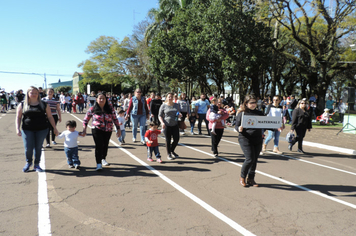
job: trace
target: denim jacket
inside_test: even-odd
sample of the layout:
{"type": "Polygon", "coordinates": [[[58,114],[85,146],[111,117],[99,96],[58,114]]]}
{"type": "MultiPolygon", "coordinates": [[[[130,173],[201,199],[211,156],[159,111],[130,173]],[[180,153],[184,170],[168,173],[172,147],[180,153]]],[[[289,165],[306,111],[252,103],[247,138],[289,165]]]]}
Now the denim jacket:
{"type": "MultiPolygon", "coordinates": [[[[133,115],[137,115],[138,109],[138,103],[139,101],[136,96],[133,96],[132,99],[132,107],[133,105],[131,113],[133,115]]],[[[141,99],[141,103],[142,101],[143,107],[142,114],[145,115],[146,113],[145,107],[146,101],[145,103],[145,99],[142,95],[141,99]]]]}

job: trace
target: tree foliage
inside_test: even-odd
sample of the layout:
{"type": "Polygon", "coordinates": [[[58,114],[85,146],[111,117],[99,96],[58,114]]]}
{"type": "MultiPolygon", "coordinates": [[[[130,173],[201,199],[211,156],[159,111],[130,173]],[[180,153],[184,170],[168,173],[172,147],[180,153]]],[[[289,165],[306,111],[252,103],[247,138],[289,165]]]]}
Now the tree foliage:
{"type": "MultiPolygon", "coordinates": [[[[201,92],[205,92],[212,93],[209,84],[211,80],[218,88],[218,93],[224,92],[226,82],[235,87],[238,82],[244,83],[250,78],[257,78],[259,71],[268,66],[268,51],[271,47],[270,29],[261,23],[257,23],[253,18],[253,12],[245,12],[237,5],[235,1],[226,1],[219,0],[215,1],[193,1],[189,8],[178,10],[171,22],[172,26],[170,31],[160,31],[152,41],[149,50],[150,60],[152,68],[152,72],[158,77],[166,81],[177,78],[179,82],[197,81],[200,87],[201,92]]],[[[259,85],[257,80],[257,86],[248,88],[259,94],[259,85]]]]}

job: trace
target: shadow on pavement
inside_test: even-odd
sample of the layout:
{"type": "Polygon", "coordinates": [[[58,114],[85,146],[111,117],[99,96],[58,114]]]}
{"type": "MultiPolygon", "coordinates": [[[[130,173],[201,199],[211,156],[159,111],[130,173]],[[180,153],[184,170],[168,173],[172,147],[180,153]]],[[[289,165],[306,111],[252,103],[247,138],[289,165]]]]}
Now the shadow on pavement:
{"type": "MultiPolygon", "coordinates": [[[[149,172],[149,171],[146,167],[126,164],[121,164],[111,163],[109,167],[104,167],[102,171],[95,171],[95,167],[89,167],[81,166],[79,170],[71,168],[65,169],[46,169],[45,172],[48,173],[67,176],[86,177],[97,176],[120,177],[144,176],[147,177],[157,177],[157,175],[149,172]],[[122,166],[121,168],[118,166],[122,166]]],[[[198,168],[193,167],[171,166],[167,166],[164,163],[160,164],[151,166],[157,170],[166,171],[176,171],[174,172],[190,171],[207,172],[212,170],[208,169],[198,168]]]]}
{"type": "MultiPolygon", "coordinates": [[[[329,196],[333,196],[338,197],[338,196],[349,197],[356,197],[356,186],[333,185],[323,185],[313,184],[309,184],[307,185],[300,185],[303,187],[316,191],[318,191],[329,196]],[[344,193],[346,194],[336,194],[331,192],[335,192],[344,193]]],[[[290,185],[276,184],[260,184],[259,182],[259,187],[266,188],[270,188],[282,190],[293,191],[306,191],[299,188],[290,185]]]]}

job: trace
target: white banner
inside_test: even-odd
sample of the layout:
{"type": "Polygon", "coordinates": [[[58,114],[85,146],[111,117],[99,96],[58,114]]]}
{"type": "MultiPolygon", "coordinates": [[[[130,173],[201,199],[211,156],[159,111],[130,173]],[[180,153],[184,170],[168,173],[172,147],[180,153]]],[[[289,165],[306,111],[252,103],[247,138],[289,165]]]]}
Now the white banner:
{"type": "Polygon", "coordinates": [[[245,116],[243,113],[242,116],[242,121],[241,123],[243,128],[247,128],[266,129],[277,129],[282,127],[282,119],[281,117],[263,116],[245,116]]]}
{"type": "Polygon", "coordinates": [[[87,93],[89,96],[91,92],[90,89],[90,84],[87,84],[87,93]]]}

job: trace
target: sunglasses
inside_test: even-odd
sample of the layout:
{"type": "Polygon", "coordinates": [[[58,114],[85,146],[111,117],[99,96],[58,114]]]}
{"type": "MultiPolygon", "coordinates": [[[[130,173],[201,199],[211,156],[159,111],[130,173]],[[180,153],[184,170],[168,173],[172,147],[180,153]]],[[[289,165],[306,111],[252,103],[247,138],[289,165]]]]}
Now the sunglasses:
{"type": "Polygon", "coordinates": [[[247,104],[257,104],[257,102],[250,102],[247,104]]]}
{"type": "Polygon", "coordinates": [[[136,93],[141,93],[141,91],[136,91],[136,93]]]}

